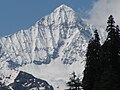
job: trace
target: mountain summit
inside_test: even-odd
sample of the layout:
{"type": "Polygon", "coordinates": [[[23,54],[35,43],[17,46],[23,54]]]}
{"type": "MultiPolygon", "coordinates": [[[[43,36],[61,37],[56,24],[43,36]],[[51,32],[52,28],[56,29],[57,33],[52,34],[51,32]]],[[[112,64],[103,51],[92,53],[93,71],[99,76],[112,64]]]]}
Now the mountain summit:
{"type": "Polygon", "coordinates": [[[67,23],[71,24],[75,23],[78,19],[78,18],[74,10],[71,8],[63,4],[61,6],[57,8],[53,11],[53,15],[57,16],[55,17],[56,19],[56,21],[60,21],[60,23],[62,23],[69,22],[67,23]]]}
{"type": "MultiPolygon", "coordinates": [[[[86,38],[90,38],[91,34],[90,35],[90,30],[85,30],[86,26],[85,28],[82,24],[83,21],[79,18],[78,17],[74,10],[73,10],[69,7],[63,4],[52,12],[52,13],[44,17],[28,30],[22,30],[12,35],[0,38],[0,42],[1,48],[0,47],[1,52],[0,53],[0,57],[1,61],[5,61],[8,63],[8,67],[13,68],[32,63],[39,64],[39,65],[43,63],[45,64],[49,64],[50,63],[52,59],[57,59],[55,58],[61,57],[60,59],[65,63],[73,63],[68,61],[75,60],[76,60],[76,57],[72,58],[67,58],[72,56],[69,54],[73,52],[71,48],[75,45],[79,43],[78,47],[81,48],[83,48],[79,45],[84,44],[86,45],[86,38]],[[65,55],[67,52],[67,56],[65,56],[65,55]],[[64,55],[63,54],[64,53],[65,53],[64,55]]],[[[79,54],[82,54],[82,52],[79,52],[79,54]]],[[[75,51],[74,51],[75,54],[77,52],[75,51]]],[[[74,47],[73,50],[75,49],[74,47]]]]}
{"type": "MultiPolygon", "coordinates": [[[[0,38],[0,68],[1,74],[0,72],[0,77],[3,78],[9,75],[12,77],[16,75],[11,75],[12,73],[7,74],[9,69],[9,73],[12,69],[13,73],[17,68],[18,72],[20,67],[22,70],[29,65],[33,65],[29,68],[29,72],[33,74],[37,73],[36,69],[32,72],[33,69],[30,69],[34,66],[40,66],[41,68],[36,68],[41,70],[42,66],[47,65],[49,65],[44,68],[47,68],[46,72],[50,71],[50,76],[46,76],[46,73],[44,76],[43,80],[44,79],[51,77],[54,72],[52,69],[54,69],[53,65],[51,71],[46,67],[51,66],[55,61],[54,66],[56,66],[63,65],[69,65],[74,66],[74,63],[78,62],[80,64],[83,60],[85,57],[86,50],[87,44],[92,35],[92,28],[85,23],[77,14],[73,9],[63,4],[60,7],[56,8],[53,12],[37,21],[35,25],[30,28],[26,30],[22,30],[13,34],[14,35],[10,35],[3,37],[0,38]]],[[[45,73],[45,71],[41,72],[45,73]]],[[[63,71],[65,70],[60,70],[63,71]]]]}

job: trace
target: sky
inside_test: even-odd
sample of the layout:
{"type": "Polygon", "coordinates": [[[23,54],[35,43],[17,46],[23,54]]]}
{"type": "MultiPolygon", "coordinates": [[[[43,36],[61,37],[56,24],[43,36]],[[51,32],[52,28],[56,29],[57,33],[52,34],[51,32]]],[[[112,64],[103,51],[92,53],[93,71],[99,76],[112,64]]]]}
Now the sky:
{"type": "Polygon", "coordinates": [[[72,8],[82,16],[80,17],[86,18],[88,19],[88,23],[93,24],[99,27],[105,27],[106,25],[107,19],[110,14],[113,14],[118,25],[119,24],[120,26],[120,19],[120,0],[0,0],[0,37],[6,35],[12,34],[18,31],[30,28],[32,26],[39,20],[46,15],[50,13],[56,8],[62,4],[66,4],[68,6],[72,8]]]}

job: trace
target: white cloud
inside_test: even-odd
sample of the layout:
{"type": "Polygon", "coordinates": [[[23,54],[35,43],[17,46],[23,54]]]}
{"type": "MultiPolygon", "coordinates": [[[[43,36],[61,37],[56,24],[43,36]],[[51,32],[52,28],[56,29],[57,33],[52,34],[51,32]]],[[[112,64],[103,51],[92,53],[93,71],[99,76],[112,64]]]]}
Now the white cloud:
{"type": "Polygon", "coordinates": [[[101,27],[106,27],[107,23],[107,20],[110,14],[111,16],[111,13],[114,17],[116,24],[120,25],[120,0],[99,0],[93,4],[93,8],[90,10],[88,14],[90,15],[90,17],[89,22],[97,26],[101,26],[99,27],[103,26],[101,27]]]}

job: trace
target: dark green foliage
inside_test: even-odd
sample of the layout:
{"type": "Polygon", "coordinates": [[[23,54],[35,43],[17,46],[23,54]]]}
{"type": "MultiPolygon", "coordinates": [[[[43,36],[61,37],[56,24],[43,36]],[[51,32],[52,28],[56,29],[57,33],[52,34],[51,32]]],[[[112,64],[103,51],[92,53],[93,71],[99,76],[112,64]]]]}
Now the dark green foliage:
{"type": "Polygon", "coordinates": [[[108,25],[106,31],[108,31],[108,36],[105,42],[101,48],[102,49],[101,60],[101,74],[100,78],[101,77],[99,81],[101,81],[98,83],[99,85],[97,89],[98,90],[120,90],[120,55],[119,57],[120,51],[120,40],[119,31],[119,27],[114,25],[115,21],[114,23],[114,18],[111,16],[113,15],[111,15],[108,20],[108,25]]]}
{"type": "Polygon", "coordinates": [[[84,76],[82,81],[83,89],[86,90],[92,90],[93,87],[96,79],[97,79],[97,73],[99,70],[99,58],[100,46],[101,46],[99,41],[100,39],[99,38],[99,34],[98,36],[97,30],[95,30],[94,35],[95,37],[90,40],[89,42],[87,51],[86,56],[86,66],[84,72],[84,76]]]}
{"type": "Polygon", "coordinates": [[[93,90],[120,90],[120,82],[119,79],[120,81],[120,77],[118,73],[118,72],[115,71],[117,70],[105,70],[102,74],[100,80],[96,89],[93,90]]]}
{"type": "Polygon", "coordinates": [[[106,31],[108,32],[112,30],[113,29],[115,29],[115,25],[114,27],[115,22],[113,16],[111,14],[108,19],[107,25],[108,24],[106,31]]]}
{"type": "Polygon", "coordinates": [[[114,25],[115,23],[114,19],[112,15],[110,15],[110,17],[108,19],[108,25],[106,29],[106,30],[108,33],[108,35],[106,40],[102,46],[100,46],[98,34],[95,30],[95,38],[90,40],[88,47],[88,50],[86,56],[86,67],[85,67],[83,80],[82,82],[84,90],[120,90],[120,32],[118,24],[117,26],[114,25]]]}
{"type": "Polygon", "coordinates": [[[69,87],[70,88],[65,90],[81,90],[82,85],[79,77],[76,77],[75,72],[73,72],[72,75],[72,77],[70,77],[70,81],[68,82],[67,83],[68,88],[69,87]]]}

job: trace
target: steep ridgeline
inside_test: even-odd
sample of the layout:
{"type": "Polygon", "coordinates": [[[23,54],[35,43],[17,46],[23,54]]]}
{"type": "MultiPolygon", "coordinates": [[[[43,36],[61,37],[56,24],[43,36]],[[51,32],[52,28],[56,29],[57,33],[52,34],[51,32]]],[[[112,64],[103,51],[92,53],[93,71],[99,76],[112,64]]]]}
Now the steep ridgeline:
{"type": "Polygon", "coordinates": [[[14,80],[13,82],[6,86],[4,83],[0,83],[0,90],[54,90],[52,86],[50,85],[44,80],[36,78],[32,75],[28,73],[21,71],[20,71],[17,76],[14,80]]]}
{"type": "Polygon", "coordinates": [[[36,78],[30,74],[29,74],[25,72],[20,71],[18,75],[12,84],[11,84],[8,86],[12,89],[9,90],[53,90],[53,87],[49,85],[46,81],[39,79],[36,78]]]}
{"type": "MultiPolygon", "coordinates": [[[[12,35],[10,35],[0,38],[0,59],[4,64],[7,63],[7,66],[10,68],[14,68],[28,64],[32,63],[40,65],[43,64],[49,64],[51,61],[52,60],[59,58],[64,64],[71,64],[75,61],[79,60],[84,57],[84,55],[86,51],[87,42],[91,36],[91,28],[85,24],[81,18],[77,15],[75,11],[69,7],[65,5],[62,5],[56,9],[50,14],[44,17],[28,30],[22,30],[12,35]]],[[[2,66],[4,65],[0,65],[0,68],[4,67],[2,66]]]]}

